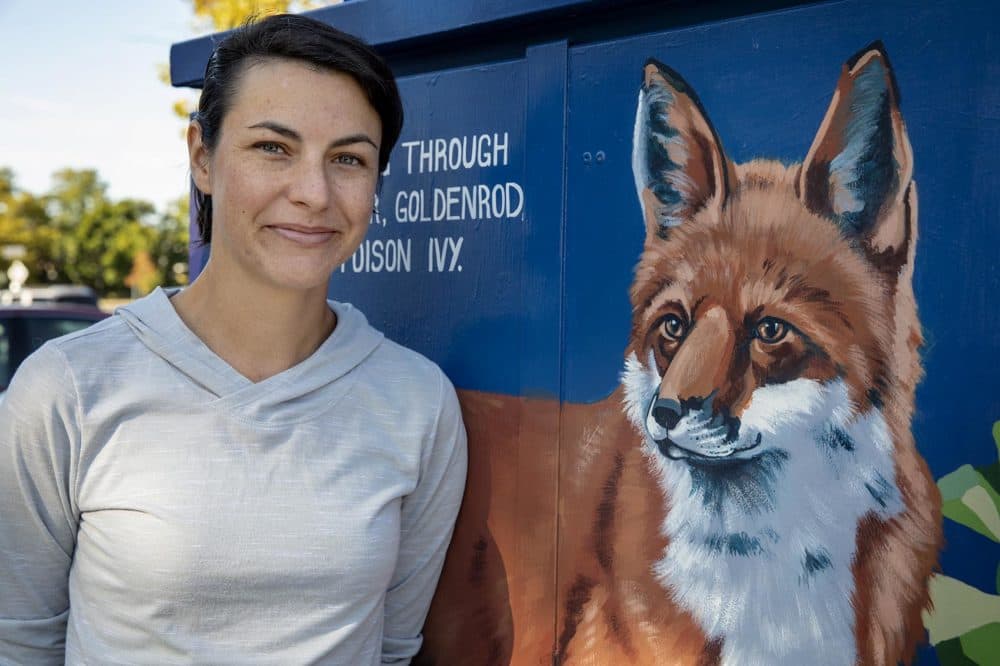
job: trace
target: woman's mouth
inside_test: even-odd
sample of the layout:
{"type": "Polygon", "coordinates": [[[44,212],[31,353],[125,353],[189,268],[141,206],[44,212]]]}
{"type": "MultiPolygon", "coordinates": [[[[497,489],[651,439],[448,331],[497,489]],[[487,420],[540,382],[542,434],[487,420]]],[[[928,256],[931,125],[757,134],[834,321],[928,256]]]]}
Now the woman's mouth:
{"type": "Polygon", "coordinates": [[[284,238],[298,244],[311,247],[323,245],[331,239],[336,232],[328,228],[316,227],[317,228],[283,225],[273,225],[268,228],[284,238]]]}

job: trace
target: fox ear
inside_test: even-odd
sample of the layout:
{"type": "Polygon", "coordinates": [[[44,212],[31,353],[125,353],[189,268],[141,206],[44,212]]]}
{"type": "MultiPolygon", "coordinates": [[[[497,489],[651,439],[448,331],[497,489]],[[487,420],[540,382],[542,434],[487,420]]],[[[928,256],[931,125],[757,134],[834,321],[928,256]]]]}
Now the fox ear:
{"type": "Polygon", "coordinates": [[[647,240],[666,237],[670,227],[678,226],[702,208],[722,209],[729,188],[735,181],[731,165],[725,156],[716,134],[693,91],[680,75],[665,65],[650,59],[644,69],[644,79],[639,96],[633,143],[633,172],[647,230],[647,240]]]}
{"type": "Polygon", "coordinates": [[[845,64],[828,111],[801,168],[797,185],[800,198],[808,208],[837,222],[847,236],[859,238],[865,243],[873,260],[899,265],[906,262],[908,245],[915,236],[915,186],[912,182],[913,161],[911,148],[899,108],[899,95],[887,55],[881,43],[877,42],[858,53],[845,64]]]}

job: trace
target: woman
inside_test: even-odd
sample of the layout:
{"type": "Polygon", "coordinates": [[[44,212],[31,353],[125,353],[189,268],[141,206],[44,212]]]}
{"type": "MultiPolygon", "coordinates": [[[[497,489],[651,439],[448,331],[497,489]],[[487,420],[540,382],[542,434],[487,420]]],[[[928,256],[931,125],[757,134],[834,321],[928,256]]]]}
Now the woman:
{"type": "Polygon", "coordinates": [[[466,459],[464,430],[453,388],[434,363],[381,337],[352,306],[325,300],[329,276],[360,244],[369,223],[376,186],[401,128],[402,110],[392,74],[369,46],[307,17],[278,16],[238,30],[219,44],[208,64],[198,113],[187,132],[192,175],[200,197],[202,238],[211,241],[211,257],[199,279],[182,292],[157,291],[90,329],[49,343],[23,364],[0,408],[0,663],[406,663],[420,647],[420,630],[434,590],[463,491],[466,459]]]}

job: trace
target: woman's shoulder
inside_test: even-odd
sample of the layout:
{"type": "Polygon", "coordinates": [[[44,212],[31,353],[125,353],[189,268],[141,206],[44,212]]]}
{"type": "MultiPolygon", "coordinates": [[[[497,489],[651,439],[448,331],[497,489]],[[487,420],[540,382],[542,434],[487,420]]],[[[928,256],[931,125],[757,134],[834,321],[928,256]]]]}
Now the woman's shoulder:
{"type": "Polygon", "coordinates": [[[81,330],[48,340],[25,358],[18,368],[4,397],[5,401],[15,403],[21,398],[40,407],[43,402],[60,401],[76,404],[85,385],[107,375],[107,371],[128,354],[130,345],[134,345],[135,340],[118,316],[111,316],[81,330]]]}
{"type": "Polygon", "coordinates": [[[13,376],[10,385],[3,396],[4,407],[12,414],[23,420],[47,414],[62,413],[69,415],[75,413],[79,405],[80,389],[79,378],[100,373],[107,361],[102,355],[115,346],[114,339],[120,329],[118,323],[111,317],[96,323],[87,328],[48,340],[24,359],[13,376]]]}
{"type": "Polygon", "coordinates": [[[387,337],[374,353],[380,362],[391,365],[407,374],[411,374],[422,380],[443,378],[448,379],[438,364],[421,353],[387,337]]]}
{"type": "Polygon", "coordinates": [[[424,384],[428,382],[449,381],[438,364],[421,353],[384,335],[381,330],[371,324],[360,310],[348,303],[331,302],[342,322],[349,331],[346,335],[356,340],[362,339],[367,341],[366,346],[371,350],[364,364],[373,370],[386,373],[397,381],[413,380],[424,384]]]}
{"type": "Polygon", "coordinates": [[[120,346],[128,341],[127,330],[117,316],[110,316],[83,329],[50,339],[26,357],[19,369],[31,372],[42,372],[55,367],[69,366],[71,369],[76,366],[88,366],[102,363],[101,355],[113,355],[120,351],[120,346]]]}
{"type": "Polygon", "coordinates": [[[357,336],[377,341],[370,345],[370,352],[358,366],[363,384],[375,394],[383,395],[395,405],[401,400],[407,403],[406,409],[424,412],[431,421],[437,421],[442,413],[450,410],[456,402],[454,386],[446,374],[437,363],[420,352],[390,338],[368,323],[360,311],[347,304],[336,303],[337,314],[351,320],[349,324],[357,336]]]}

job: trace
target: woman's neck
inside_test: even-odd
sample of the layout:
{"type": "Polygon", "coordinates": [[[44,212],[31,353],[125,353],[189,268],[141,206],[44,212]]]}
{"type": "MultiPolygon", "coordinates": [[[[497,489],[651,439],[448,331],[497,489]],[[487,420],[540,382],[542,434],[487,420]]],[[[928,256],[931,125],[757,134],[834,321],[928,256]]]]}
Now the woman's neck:
{"type": "Polygon", "coordinates": [[[336,325],[336,317],[326,302],[325,287],[307,291],[283,289],[268,285],[234,284],[219,272],[213,271],[210,262],[196,281],[170,300],[182,320],[212,351],[250,381],[259,382],[290,368],[308,358],[332,332],[336,325]]]}

